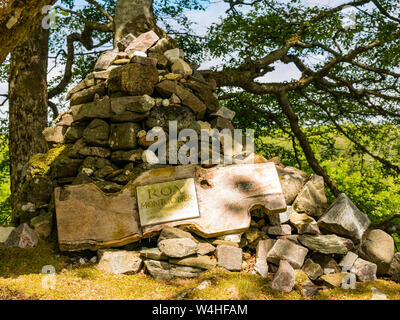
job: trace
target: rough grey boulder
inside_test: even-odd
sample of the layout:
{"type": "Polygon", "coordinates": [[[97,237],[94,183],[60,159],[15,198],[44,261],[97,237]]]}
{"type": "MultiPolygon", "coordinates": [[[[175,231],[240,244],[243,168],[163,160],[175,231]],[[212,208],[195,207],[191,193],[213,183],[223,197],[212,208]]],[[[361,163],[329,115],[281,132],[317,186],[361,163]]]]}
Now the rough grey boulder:
{"type": "Polygon", "coordinates": [[[309,177],[308,174],[296,168],[287,166],[287,167],[280,166],[276,166],[280,180],[280,181],[287,205],[292,205],[297,196],[300,192],[309,177]]]}
{"type": "Polygon", "coordinates": [[[271,224],[277,226],[285,223],[289,221],[290,217],[293,212],[293,208],[290,206],[288,206],[286,211],[280,213],[274,214],[269,214],[268,217],[271,224]]]}
{"type": "Polygon", "coordinates": [[[340,267],[345,268],[349,270],[353,267],[355,261],[357,260],[358,256],[358,255],[353,252],[349,251],[342,259],[339,264],[340,267]]]}
{"type": "Polygon", "coordinates": [[[272,226],[268,227],[267,232],[270,235],[282,236],[285,235],[291,235],[291,226],[287,224],[283,224],[283,225],[276,226],[272,226]]]}
{"type": "Polygon", "coordinates": [[[110,127],[110,134],[109,141],[110,147],[114,150],[128,150],[137,148],[137,134],[141,129],[140,125],[135,123],[120,123],[118,124],[112,124],[110,127]]]}
{"type": "Polygon", "coordinates": [[[346,254],[349,250],[349,243],[352,240],[342,238],[335,235],[299,235],[298,239],[301,244],[313,251],[319,252],[325,254],[346,254]]]}
{"type": "Polygon", "coordinates": [[[315,280],[324,274],[322,267],[311,259],[307,259],[304,264],[302,268],[302,269],[307,275],[311,280],[315,280]]]}
{"type": "Polygon", "coordinates": [[[45,239],[49,237],[51,233],[53,224],[53,216],[52,212],[48,212],[43,210],[40,215],[37,216],[31,219],[30,224],[33,228],[35,232],[39,235],[40,238],[45,239]]]}
{"type": "Polygon", "coordinates": [[[139,271],[142,265],[142,260],[137,252],[122,250],[104,249],[106,250],[98,250],[98,258],[99,262],[97,266],[97,269],[111,273],[115,274],[136,273],[139,271]]]}
{"type": "Polygon", "coordinates": [[[215,267],[216,265],[216,260],[212,259],[210,256],[198,255],[200,256],[187,257],[179,259],[169,259],[169,263],[180,265],[194,267],[204,269],[211,269],[215,267]]]}
{"type": "Polygon", "coordinates": [[[225,268],[230,271],[240,271],[242,267],[242,249],[231,246],[225,245],[218,245],[216,250],[216,254],[218,262],[218,265],[225,268]]]}
{"type": "Polygon", "coordinates": [[[344,193],[341,193],[332,204],[327,211],[318,221],[318,225],[321,230],[343,236],[347,236],[360,241],[364,233],[370,225],[370,221],[366,214],[360,211],[344,193]]]}
{"type": "Polygon", "coordinates": [[[268,262],[267,264],[266,260],[258,259],[257,258],[254,266],[254,270],[255,272],[263,277],[267,278],[268,276],[268,262]]]}
{"type": "Polygon", "coordinates": [[[278,265],[281,260],[287,260],[296,270],[302,267],[305,258],[308,252],[307,248],[300,246],[289,240],[278,239],[268,253],[267,257],[267,261],[271,262],[278,265]]]}
{"type": "Polygon", "coordinates": [[[88,145],[99,146],[108,146],[108,142],[110,129],[108,124],[106,121],[99,119],[95,119],[84,129],[83,133],[83,137],[85,141],[88,145]]]}
{"type": "Polygon", "coordinates": [[[366,281],[375,281],[376,279],[377,265],[371,262],[359,258],[354,262],[353,267],[354,269],[358,280],[363,282],[366,281]]]}
{"type": "Polygon", "coordinates": [[[293,213],[290,217],[290,222],[297,230],[298,234],[320,234],[320,231],[317,222],[311,217],[306,214],[299,214],[295,212],[293,212],[293,213]]]}
{"type": "Polygon", "coordinates": [[[111,105],[109,96],[103,99],[85,104],[75,105],[71,107],[72,115],[75,122],[97,118],[103,119],[110,118],[112,114],[111,111],[111,105]]]}
{"type": "Polygon", "coordinates": [[[175,265],[164,261],[151,260],[147,260],[143,262],[145,266],[148,271],[154,278],[162,280],[169,280],[175,277],[180,278],[193,278],[198,276],[202,269],[192,267],[175,265]]]}
{"type": "Polygon", "coordinates": [[[39,238],[35,231],[30,228],[28,224],[24,223],[18,227],[11,232],[4,244],[6,246],[24,248],[30,248],[34,247],[38,244],[39,238]]]}
{"type": "Polygon", "coordinates": [[[287,293],[291,292],[295,284],[296,277],[295,272],[293,268],[289,262],[285,260],[281,260],[279,264],[279,267],[273,279],[271,284],[271,288],[277,290],[287,293]]]}
{"type": "Polygon", "coordinates": [[[168,260],[168,256],[167,256],[160,251],[159,248],[142,248],[141,252],[140,250],[140,255],[144,258],[155,260],[168,260]]]}
{"type": "Polygon", "coordinates": [[[310,179],[304,186],[296,198],[293,204],[293,208],[296,212],[301,213],[305,213],[311,216],[320,217],[325,211],[328,206],[327,201],[324,190],[324,181],[322,176],[312,175],[310,179]]]}
{"type": "Polygon", "coordinates": [[[169,257],[176,258],[180,258],[192,255],[197,253],[198,247],[198,243],[189,238],[177,238],[175,239],[166,239],[158,242],[158,247],[160,251],[169,257]]]}
{"type": "Polygon", "coordinates": [[[359,252],[359,256],[364,259],[368,261],[372,262],[376,264],[378,269],[377,270],[378,275],[385,275],[389,269],[392,260],[394,256],[394,241],[392,237],[384,231],[379,229],[375,229],[368,232],[368,233],[360,248],[359,252]]]}
{"type": "Polygon", "coordinates": [[[388,273],[391,277],[393,281],[400,282],[400,252],[397,252],[394,256],[394,257],[390,265],[390,267],[388,273]]]}
{"type": "Polygon", "coordinates": [[[158,242],[167,239],[188,238],[194,240],[192,241],[198,242],[192,235],[191,233],[185,231],[178,228],[170,227],[164,227],[162,230],[158,239],[158,242]]]}

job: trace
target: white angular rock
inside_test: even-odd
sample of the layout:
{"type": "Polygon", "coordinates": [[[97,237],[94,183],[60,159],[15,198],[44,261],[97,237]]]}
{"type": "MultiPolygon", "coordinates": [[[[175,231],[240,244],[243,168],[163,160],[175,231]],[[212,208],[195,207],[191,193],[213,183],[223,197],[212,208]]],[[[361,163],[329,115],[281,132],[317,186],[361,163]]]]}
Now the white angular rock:
{"type": "Polygon", "coordinates": [[[115,274],[136,273],[139,271],[142,265],[142,260],[137,252],[122,250],[105,249],[98,251],[98,256],[99,262],[97,266],[97,269],[111,273],[115,274]]]}
{"type": "Polygon", "coordinates": [[[342,258],[342,259],[339,264],[340,267],[345,268],[349,270],[353,267],[355,261],[357,260],[358,256],[358,255],[350,251],[342,258]]]}
{"type": "Polygon", "coordinates": [[[370,224],[370,221],[366,214],[360,211],[344,193],[341,193],[328,209],[326,213],[319,218],[318,225],[321,230],[343,236],[347,236],[355,239],[360,240],[370,224]]]}
{"type": "Polygon", "coordinates": [[[171,49],[164,52],[164,56],[167,57],[167,58],[170,62],[172,65],[176,60],[180,59],[184,59],[184,54],[182,50],[178,48],[174,48],[176,49],[171,49]]]}
{"type": "Polygon", "coordinates": [[[142,158],[143,162],[151,164],[156,164],[160,163],[160,161],[157,156],[153,151],[149,150],[145,150],[142,154],[142,158]]]}

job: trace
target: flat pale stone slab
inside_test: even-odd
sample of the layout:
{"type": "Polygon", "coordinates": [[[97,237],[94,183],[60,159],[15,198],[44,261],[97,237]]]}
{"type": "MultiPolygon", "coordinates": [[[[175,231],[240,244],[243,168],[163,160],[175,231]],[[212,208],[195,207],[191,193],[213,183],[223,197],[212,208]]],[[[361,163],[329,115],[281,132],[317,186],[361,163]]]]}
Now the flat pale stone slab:
{"type": "Polygon", "coordinates": [[[286,210],[286,204],[274,163],[234,165],[207,169],[192,165],[169,167],[151,170],[144,172],[135,179],[127,184],[120,192],[112,194],[105,194],[92,183],[88,184],[55,188],[55,199],[59,244],[61,250],[71,250],[93,249],[122,246],[159,233],[166,226],[183,226],[203,237],[208,238],[244,231],[249,228],[251,218],[249,212],[256,208],[264,208],[266,213],[278,213],[286,210]],[[140,222],[136,189],[140,186],[188,178],[193,178],[198,202],[199,217],[141,227],[140,222]]]}

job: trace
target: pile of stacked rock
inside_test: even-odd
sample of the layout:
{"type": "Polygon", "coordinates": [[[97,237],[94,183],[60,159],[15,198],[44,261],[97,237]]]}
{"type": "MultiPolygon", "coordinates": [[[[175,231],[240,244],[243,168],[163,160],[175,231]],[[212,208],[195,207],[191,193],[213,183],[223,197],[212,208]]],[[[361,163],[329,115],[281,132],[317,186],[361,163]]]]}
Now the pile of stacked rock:
{"type": "MultiPolygon", "coordinates": [[[[118,44],[118,49],[104,53],[99,59],[93,72],[67,94],[72,109],[60,115],[54,126],[46,129],[43,134],[52,147],[47,153],[34,156],[25,168],[24,183],[18,195],[18,202],[13,222],[20,227],[0,227],[0,242],[10,246],[23,247],[35,246],[40,238],[47,239],[54,230],[54,188],[58,186],[86,184],[93,181],[105,193],[119,192],[124,185],[146,170],[161,166],[148,149],[151,144],[145,137],[150,129],[162,130],[168,135],[169,121],[178,121],[178,129],[191,128],[198,132],[202,129],[234,129],[231,121],[235,113],[218,105],[215,83],[206,80],[184,58],[183,51],[172,47],[167,40],[158,38],[152,31],[135,38],[131,34],[118,44]]],[[[370,230],[370,220],[343,193],[328,207],[322,177],[310,175],[291,167],[285,167],[276,159],[271,159],[275,164],[287,205],[286,212],[266,215],[262,209],[253,210],[251,224],[245,232],[225,235],[217,238],[205,239],[180,229],[169,227],[151,239],[117,249],[98,249],[99,269],[115,273],[133,273],[144,270],[156,278],[195,277],[202,271],[219,267],[235,272],[252,272],[272,279],[271,287],[286,292],[296,289],[306,296],[315,295],[322,287],[352,286],[355,281],[375,280],[377,275],[387,275],[396,281],[400,281],[400,253],[394,254],[394,244],[391,236],[380,230],[370,230]]],[[[266,162],[261,156],[257,161],[266,162]]]]}

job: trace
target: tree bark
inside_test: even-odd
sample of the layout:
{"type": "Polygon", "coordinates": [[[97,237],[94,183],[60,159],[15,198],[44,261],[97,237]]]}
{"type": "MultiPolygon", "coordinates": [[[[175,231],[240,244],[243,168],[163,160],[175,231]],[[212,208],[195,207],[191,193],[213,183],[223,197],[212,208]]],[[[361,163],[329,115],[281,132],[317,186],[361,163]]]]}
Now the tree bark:
{"type": "Polygon", "coordinates": [[[42,28],[40,18],[32,28],[30,38],[12,52],[11,57],[9,84],[9,144],[10,158],[11,192],[11,203],[13,208],[15,203],[15,198],[20,188],[22,169],[29,159],[35,154],[47,151],[47,145],[41,132],[47,127],[47,81],[48,39],[49,31],[42,28]]]}
{"type": "Polygon", "coordinates": [[[4,61],[8,54],[15,48],[26,40],[29,35],[31,28],[42,15],[41,11],[43,6],[55,4],[56,0],[1,0],[0,5],[0,64],[4,61]]]}

